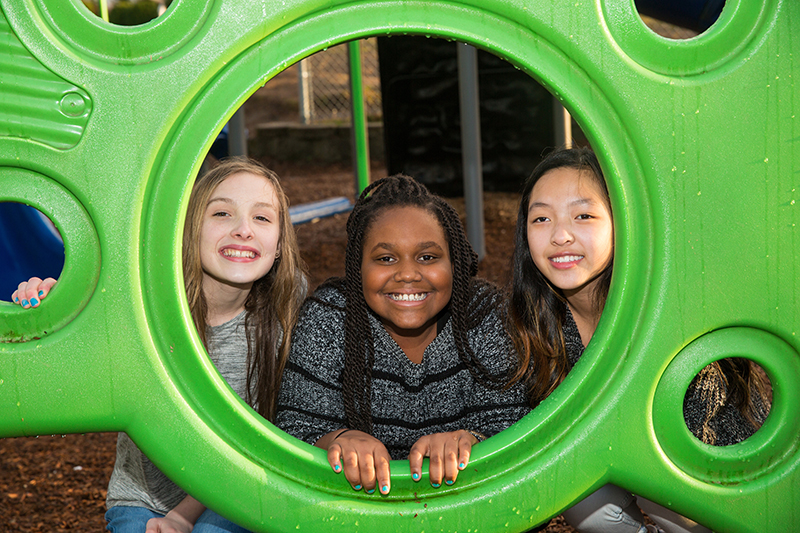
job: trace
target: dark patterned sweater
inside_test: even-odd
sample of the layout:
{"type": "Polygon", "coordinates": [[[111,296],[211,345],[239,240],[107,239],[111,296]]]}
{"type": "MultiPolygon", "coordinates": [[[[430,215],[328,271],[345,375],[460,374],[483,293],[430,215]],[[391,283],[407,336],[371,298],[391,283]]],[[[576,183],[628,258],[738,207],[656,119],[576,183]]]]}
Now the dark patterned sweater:
{"type": "MultiPolygon", "coordinates": [[[[450,319],[445,323],[426,350],[420,364],[412,363],[374,316],[369,316],[375,342],[372,400],[373,435],[385,445],[393,459],[405,459],[412,445],[423,435],[466,429],[476,431],[488,436],[494,435],[517,421],[529,411],[524,389],[518,385],[506,391],[489,389],[478,382],[458,357],[450,319]]],[[[330,305],[309,299],[305,304],[293,338],[291,353],[283,377],[279,398],[276,425],[290,434],[311,444],[327,433],[348,426],[343,405],[342,384],[344,357],[344,297],[336,288],[326,287],[318,290],[313,297],[330,305]]],[[[510,364],[511,343],[504,331],[498,308],[495,304],[492,311],[468,333],[470,346],[492,375],[505,374],[510,364]]]]}

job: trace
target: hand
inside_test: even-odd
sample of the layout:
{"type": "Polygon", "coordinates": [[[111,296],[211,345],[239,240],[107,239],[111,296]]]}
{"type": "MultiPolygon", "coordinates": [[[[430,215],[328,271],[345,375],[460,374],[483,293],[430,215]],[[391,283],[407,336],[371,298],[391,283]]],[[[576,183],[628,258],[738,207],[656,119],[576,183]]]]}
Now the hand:
{"type": "Polygon", "coordinates": [[[459,430],[452,432],[431,434],[421,437],[412,447],[409,454],[410,469],[413,481],[419,481],[421,477],[421,471],[424,456],[430,458],[429,469],[430,483],[435,488],[441,486],[443,477],[447,486],[455,483],[459,471],[465,469],[469,461],[472,446],[478,443],[478,439],[471,433],[465,430],[459,430]]]}
{"type": "Polygon", "coordinates": [[[12,295],[12,301],[20,305],[25,309],[38,307],[42,298],[46,296],[52,287],[56,284],[56,280],[52,278],[46,278],[44,281],[37,277],[32,277],[26,282],[20,283],[17,290],[12,295]]]}
{"type": "Polygon", "coordinates": [[[343,463],[345,476],[355,491],[363,487],[367,493],[373,493],[377,485],[382,494],[388,494],[390,490],[390,470],[389,463],[391,459],[387,449],[379,440],[364,432],[356,430],[337,430],[326,435],[317,442],[317,446],[327,446],[329,463],[335,472],[341,472],[343,463]]]}
{"type": "Polygon", "coordinates": [[[164,518],[153,518],[149,520],[146,525],[146,533],[191,533],[194,524],[189,523],[185,518],[178,514],[171,511],[164,518]]]}

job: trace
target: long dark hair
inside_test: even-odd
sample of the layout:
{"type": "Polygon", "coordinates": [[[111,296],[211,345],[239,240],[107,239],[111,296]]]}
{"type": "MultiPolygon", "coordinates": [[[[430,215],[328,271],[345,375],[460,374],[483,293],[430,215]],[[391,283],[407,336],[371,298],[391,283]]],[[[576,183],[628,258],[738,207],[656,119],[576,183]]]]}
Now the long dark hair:
{"type": "MultiPolygon", "coordinates": [[[[571,369],[564,340],[563,328],[566,321],[567,307],[566,300],[561,291],[552,285],[536,266],[531,256],[527,238],[528,208],[532,191],[539,179],[549,171],[560,168],[572,168],[592,178],[604,193],[604,199],[610,211],[610,201],[606,184],[598,160],[590,148],[572,148],[553,151],[543,159],[524,183],[515,230],[515,235],[508,331],[513,341],[518,358],[518,366],[512,382],[523,381],[527,388],[531,405],[534,406],[549,395],[563,380],[571,369]]],[[[597,313],[601,313],[607,297],[612,275],[613,259],[598,277],[593,297],[597,313]]]]}
{"type": "Polygon", "coordinates": [[[348,427],[372,433],[371,401],[372,387],[372,373],[375,357],[375,344],[369,318],[371,311],[363,296],[361,269],[364,237],[379,214],[386,209],[407,206],[419,207],[431,213],[440,223],[446,238],[453,271],[453,284],[450,309],[453,333],[459,357],[479,382],[494,389],[502,388],[509,376],[492,376],[478,359],[468,342],[468,332],[481,321],[497,302],[498,291],[487,283],[475,279],[479,259],[468,241],[458,214],[445,200],[429,192],[425,186],[405,175],[395,175],[374,182],[362,192],[347,222],[347,240],[344,277],[327,281],[324,285],[333,285],[343,291],[346,300],[345,319],[345,360],[343,372],[343,395],[348,427]],[[478,290],[485,287],[490,290],[478,290]]]}
{"type": "Polygon", "coordinates": [[[288,210],[289,204],[276,174],[257,161],[245,158],[232,158],[225,161],[198,179],[195,183],[190,197],[183,237],[183,270],[189,308],[200,338],[206,348],[207,304],[203,290],[203,271],[200,256],[200,241],[203,216],[208,202],[217,186],[234,174],[247,173],[265,178],[273,186],[278,203],[280,231],[279,248],[280,253],[269,272],[265,276],[254,282],[245,302],[246,317],[245,322],[248,349],[246,394],[245,401],[267,419],[272,420],[276,412],[277,395],[284,366],[288,357],[291,332],[296,322],[305,291],[304,268],[288,210]]]}

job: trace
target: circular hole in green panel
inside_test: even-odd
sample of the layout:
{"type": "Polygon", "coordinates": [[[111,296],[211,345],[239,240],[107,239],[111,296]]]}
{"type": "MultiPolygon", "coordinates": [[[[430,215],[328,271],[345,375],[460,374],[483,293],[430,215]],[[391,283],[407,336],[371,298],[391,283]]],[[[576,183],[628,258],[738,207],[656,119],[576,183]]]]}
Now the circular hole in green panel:
{"type": "Polygon", "coordinates": [[[658,0],[635,0],[635,6],[644,24],[655,33],[668,39],[677,40],[691,39],[708,30],[718,19],[726,0],[698,0],[690,2],[665,2],[658,0]]]}
{"type": "Polygon", "coordinates": [[[796,407],[800,401],[800,392],[795,384],[800,380],[800,357],[793,347],[778,337],[763,330],[741,327],[732,327],[711,332],[694,340],[678,353],[667,368],[658,385],[653,406],[653,418],[656,437],[669,458],[680,468],[695,478],[712,483],[726,484],[747,481],[767,475],[797,451],[797,436],[800,432],[800,419],[796,415],[796,407]],[[759,430],[742,442],[725,446],[715,446],[703,443],[690,432],[685,421],[683,409],[685,395],[696,375],[710,364],[726,358],[743,358],[757,363],[767,375],[772,389],[772,404],[768,416],[759,430]]]}
{"type": "MultiPolygon", "coordinates": [[[[323,42],[308,40],[314,33],[301,25],[284,35],[272,36],[227,65],[182,116],[160,158],[162,166],[153,171],[146,196],[150,203],[144,207],[142,270],[147,287],[156,282],[165,290],[182,294],[180,299],[156,298],[152,292],[145,292],[146,313],[161,359],[176,387],[213,433],[252,462],[250,468],[270,472],[270,478],[306,485],[311,478],[316,492],[333,498],[364,499],[364,494],[354,493],[340,477],[332,476],[324,460],[324,453],[272,429],[221,383],[200,351],[184,300],[179,261],[163,261],[180,253],[179,239],[189,188],[185,177],[193,175],[211,142],[210,132],[219,131],[226,117],[220,115],[221,109],[231,115],[256,88],[290,64],[311,53],[347,40],[343,37],[323,42]],[[171,238],[164,238],[163,228],[176,228],[171,238]],[[297,50],[296,55],[287,59],[280,51],[297,50]],[[280,50],[271,46],[273,38],[282,40],[280,50]]],[[[612,143],[598,141],[596,145],[612,182],[610,186],[614,203],[621,205],[621,189],[630,203],[642,206],[649,204],[642,195],[643,187],[627,189],[640,173],[635,170],[623,173],[612,161],[630,160],[630,143],[614,121],[606,121],[602,117],[614,116],[597,87],[559,53],[548,49],[543,66],[539,59],[530,62],[510,52],[502,55],[540,80],[548,80],[546,87],[577,112],[578,123],[588,125],[591,139],[615,139],[612,143]],[[592,102],[591,109],[575,102],[592,102]]],[[[475,459],[480,468],[492,456],[491,471],[499,474],[512,471],[520,459],[509,444],[524,438],[534,427],[561,434],[570,423],[567,416],[547,418],[555,410],[561,410],[564,405],[556,401],[485,445],[475,459]]],[[[619,306],[620,293],[613,293],[588,364],[580,371],[599,375],[591,381],[582,378],[559,390],[560,395],[570,395],[578,385],[591,387],[606,380],[614,365],[599,366],[595,361],[621,351],[630,338],[620,334],[615,342],[606,343],[612,325],[638,310],[638,305],[619,306]]],[[[642,207],[642,211],[620,209],[618,214],[617,271],[622,276],[633,267],[628,252],[628,241],[634,239],[638,251],[647,250],[651,241],[631,228],[630,219],[647,211],[642,207]]],[[[396,464],[393,468],[394,490],[386,499],[398,502],[408,499],[414,486],[406,469],[396,464]]],[[[466,474],[458,486],[425,494],[428,498],[452,497],[485,482],[486,478],[466,474]]],[[[321,17],[308,23],[314,26],[336,27],[336,23],[321,17]]],[[[456,31],[449,30],[442,37],[459,39],[456,31]]],[[[633,279],[628,287],[635,287],[644,279],[633,279]]],[[[503,42],[499,33],[486,39],[503,42]]],[[[142,448],[159,452],[151,445],[142,448]]]]}
{"type": "Polygon", "coordinates": [[[677,40],[659,35],[646,26],[637,12],[633,2],[605,0],[601,9],[610,36],[630,58],[649,70],[666,75],[684,76],[703,74],[719,68],[738,59],[757,43],[776,15],[779,2],[772,0],[764,2],[753,2],[746,0],[727,0],[719,18],[710,28],[696,37],[683,40],[677,40]]]}
{"type": "Polygon", "coordinates": [[[718,446],[737,444],[754,434],[768,416],[772,401],[772,386],[766,373],[761,366],[746,358],[727,357],[708,364],[693,378],[684,398],[684,418],[689,429],[701,442],[718,446]]]}
{"type": "MultiPolygon", "coordinates": [[[[35,309],[23,309],[18,305],[0,301],[0,323],[4,324],[0,336],[0,341],[21,342],[51,334],[70,322],[80,313],[93,293],[100,272],[100,254],[99,241],[94,225],[83,207],[73,195],[54,181],[40,174],[24,169],[4,167],[0,169],[0,202],[14,202],[23,203],[35,208],[52,221],[59,235],[63,238],[65,258],[59,282],[48,295],[46,302],[35,309]]],[[[3,300],[11,299],[9,294],[0,296],[3,300]]]]}
{"type": "MultiPolygon", "coordinates": [[[[145,24],[163,15],[169,6],[170,1],[165,2],[162,0],[109,0],[106,14],[110,23],[125,26],[135,26],[145,24]]],[[[82,0],[85,7],[93,14],[99,17],[103,17],[102,9],[99,0],[82,0]]]]}
{"type": "MultiPolygon", "coordinates": [[[[124,25],[107,22],[95,15],[93,11],[76,1],[52,0],[43,0],[35,6],[44,22],[49,25],[55,37],[81,53],[102,61],[120,65],[142,64],[162,60],[179,50],[191,39],[196,36],[206,22],[214,4],[213,0],[174,0],[167,10],[155,19],[136,25],[124,25]]],[[[121,21],[136,22],[152,14],[152,5],[148,3],[120,2],[115,6],[122,4],[121,21]]]]}

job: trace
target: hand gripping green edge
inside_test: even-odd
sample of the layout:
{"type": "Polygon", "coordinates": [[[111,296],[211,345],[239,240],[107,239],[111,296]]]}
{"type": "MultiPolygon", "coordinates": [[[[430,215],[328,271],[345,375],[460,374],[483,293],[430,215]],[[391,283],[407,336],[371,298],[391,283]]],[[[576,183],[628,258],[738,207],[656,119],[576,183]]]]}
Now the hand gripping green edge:
{"type": "MultiPolygon", "coordinates": [[[[87,122],[50,120],[81,135],[70,147],[37,138],[32,117],[3,115],[10,124],[0,137],[0,200],[27,201],[53,217],[64,236],[68,260],[52,301],[31,313],[0,302],[0,351],[0,436],[125,430],[168,475],[214,509],[256,531],[370,531],[378,527],[407,531],[521,531],[544,521],[606,482],[616,483],[722,531],[790,531],[800,502],[797,425],[791,406],[798,406],[798,209],[800,158],[792,54],[800,51],[794,29],[800,22],[800,3],[784,1],[728,0],[719,22],[699,38],[678,43],[657,37],[642,25],[630,0],[558,1],[328,1],[176,0],[166,15],[140,28],[117,28],[95,19],[75,0],[0,0],[10,32],[2,48],[19,47],[52,75],[76,86],[86,103],[87,122]],[[466,41],[495,53],[531,74],[564,102],[599,153],[608,178],[616,220],[615,281],[597,336],[580,364],[555,394],[521,422],[476,448],[474,458],[455,486],[436,490],[411,481],[404,462],[394,464],[391,496],[354,494],[341,476],[332,475],[323,454],[264,423],[228,389],[204,354],[190,321],[180,274],[180,236],[191,179],[211,141],[239,105],[263,83],[294,62],[324,47],[363,36],[406,33],[466,41]],[[751,357],[765,368],[775,388],[775,407],[762,431],[740,445],[718,450],[692,440],[681,420],[679,401],[694,373],[710,361],[733,354],[751,357]]],[[[9,68],[1,74],[7,80],[20,73],[9,68]]]]}

